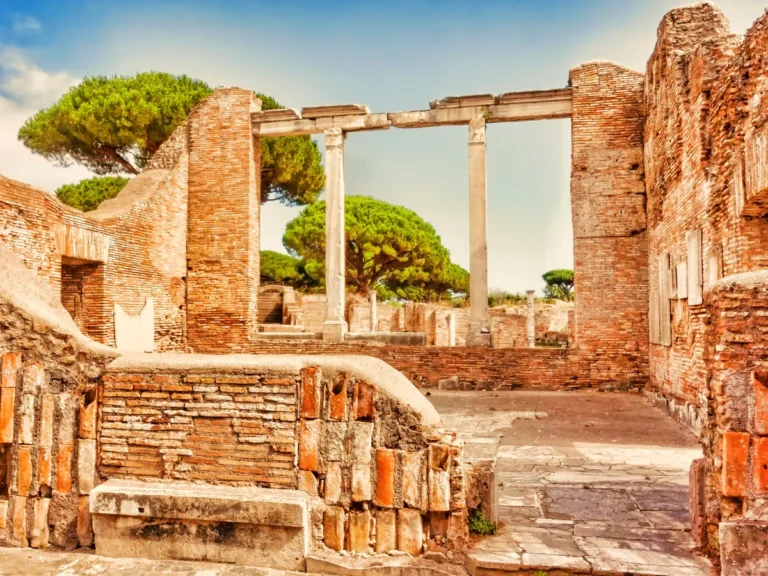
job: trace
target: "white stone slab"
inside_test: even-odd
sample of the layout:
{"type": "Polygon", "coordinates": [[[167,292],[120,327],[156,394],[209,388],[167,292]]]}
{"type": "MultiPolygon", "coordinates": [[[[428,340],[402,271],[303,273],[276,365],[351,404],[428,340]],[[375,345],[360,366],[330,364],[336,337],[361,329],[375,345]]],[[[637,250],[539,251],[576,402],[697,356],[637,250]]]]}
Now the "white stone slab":
{"type": "Polygon", "coordinates": [[[120,350],[138,352],[152,352],[154,348],[154,307],[153,300],[150,296],[146,300],[144,308],[138,316],[133,316],[126,313],[119,304],[115,304],[114,311],[115,337],[116,348],[120,350]]]}

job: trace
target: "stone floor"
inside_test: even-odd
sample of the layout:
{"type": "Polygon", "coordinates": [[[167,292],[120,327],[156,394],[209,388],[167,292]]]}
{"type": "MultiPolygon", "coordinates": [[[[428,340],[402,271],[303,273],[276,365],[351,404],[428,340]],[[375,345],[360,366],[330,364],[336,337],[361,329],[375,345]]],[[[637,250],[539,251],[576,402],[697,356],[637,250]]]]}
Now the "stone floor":
{"type": "Polygon", "coordinates": [[[636,395],[589,393],[488,392],[478,393],[435,391],[429,397],[443,417],[446,427],[457,430],[466,442],[466,452],[469,459],[496,457],[500,529],[496,535],[477,541],[470,554],[470,566],[483,573],[518,574],[520,569],[571,574],[702,576],[711,573],[708,562],[692,553],[688,508],[688,467],[702,453],[693,435],[636,395]]]}

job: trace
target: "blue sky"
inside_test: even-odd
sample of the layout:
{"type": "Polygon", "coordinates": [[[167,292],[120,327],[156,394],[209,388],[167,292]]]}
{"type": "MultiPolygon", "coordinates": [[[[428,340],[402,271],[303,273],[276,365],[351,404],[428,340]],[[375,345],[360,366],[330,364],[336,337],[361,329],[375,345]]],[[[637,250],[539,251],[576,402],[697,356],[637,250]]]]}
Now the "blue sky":
{"type": "MultiPolygon", "coordinates": [[[[379,112],[427,108],[429,100],[450,95],[565,87],[569,68],[590,60],[611,60],[642,71],[655,43],[656,27],[665,12],[681,3],[670,0],[424,0],[375,2],[327,0],[323,2],[222,0],[218,1],[0,0],[0,173],[49,190],[90,175],[80,167],[58,168],[31,154],[17,143],[14,135],[25,118],[54,100],[82,76],[156,70],[192,75],[214,86],[238,86],[266,92],[290,107],[360,102],[379,112]]],[[[568,120],[494,125],[488,129],[489,269],[490,287],[515,291],[542,287],[541,274],[548,269],[573,266],[569,192],[570,140],[568,120]]],[[[418,130],[399,130],[349,135],[346,147],[347,194],[365,194],[412,208],[435,226],[457,263],[468,266],[468,190],[466,128],[450,127],[418,130]]],[[[270,203],[262,211],[262,248],[281,250],[282,230],[299,211],[270,203]]],[[[724,0],[718,3],[731,20],[733,32],[743,33],[768,4],[765,0],[724,0]]]]}

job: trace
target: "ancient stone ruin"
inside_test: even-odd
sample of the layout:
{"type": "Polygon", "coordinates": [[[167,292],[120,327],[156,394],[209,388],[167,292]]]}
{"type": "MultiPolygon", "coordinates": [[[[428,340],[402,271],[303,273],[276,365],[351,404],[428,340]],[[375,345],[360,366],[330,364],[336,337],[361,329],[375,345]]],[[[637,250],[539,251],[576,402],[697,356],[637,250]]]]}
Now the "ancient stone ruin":
{"type": "MultiPolygon", "coordinates": [[[[264,111],[250,89],[221,88],[199,105],[118,197],[85,214],[66,206],[45,192],[0,176],[0,543],[6,546],[67,549],[94,546],[101,555],[214,560],[304,571],[347,553],[440,553],[459,565],[468,546],[468,508],[493,509],[493,471],[466,465],[463,447],[419,389],[447,381],[464,390],[639,389],[697,435],[706,455],[690,469],[692,529],[700,548],[730,575],[766,574],[768,521],[768,177],[768,15],[761,16],[743,38],[733,34],[717,6],[701,3],[670,11],[659,25],[657,43],[643,74],[606,61],[572,68],[566,89],[436,99],[426,110],[374,114],[361,104],[264,111]],[[398,319],[379,302],[363,303],[363,320],[347,305],[344,277],[344,149],[359,131],[440,127],[467,125],[469,167],[471,307],[466,319],[424,308],[398,319]],[[577,299],[567,324],[567,347],[535,347],[538,328],[531,314],[520,312],[522,345],[499,346],[487,302],[486,185],[486,128],[494,123],[570,118],[572,133],[571,191],[577,299]],[[259,289],[259,187],[260,137],[325,133],[327,182],[326,297],[319,303],[259,289]],[[273,313],[280,330],[263,329],[273,313]],[[311,324],[318,330],[290,329],[311,324]]],[[[470,564],[474,574],[496,573],[470,564]]]]}

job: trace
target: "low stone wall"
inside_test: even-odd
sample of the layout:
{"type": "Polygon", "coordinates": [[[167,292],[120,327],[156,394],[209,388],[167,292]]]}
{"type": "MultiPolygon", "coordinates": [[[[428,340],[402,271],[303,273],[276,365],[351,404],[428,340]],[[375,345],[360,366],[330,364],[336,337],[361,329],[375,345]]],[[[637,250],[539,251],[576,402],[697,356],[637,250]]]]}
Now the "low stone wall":
{"type": "Polygon", "coordinates": [[[110,364],[104,376],[98,440],[100,479],[156,479],[166,481],[203,481],[211,484],[295,488],[310,494],[312,505],[312,534],[317,546],[360,552],[400,550],[417,556],[425,548],[445,551],[463,549],[468,534],[462,443],[444,430],[435,409],[403,375],[374,358],[355,357],[151,355],[123,356],[110,364]]]}

